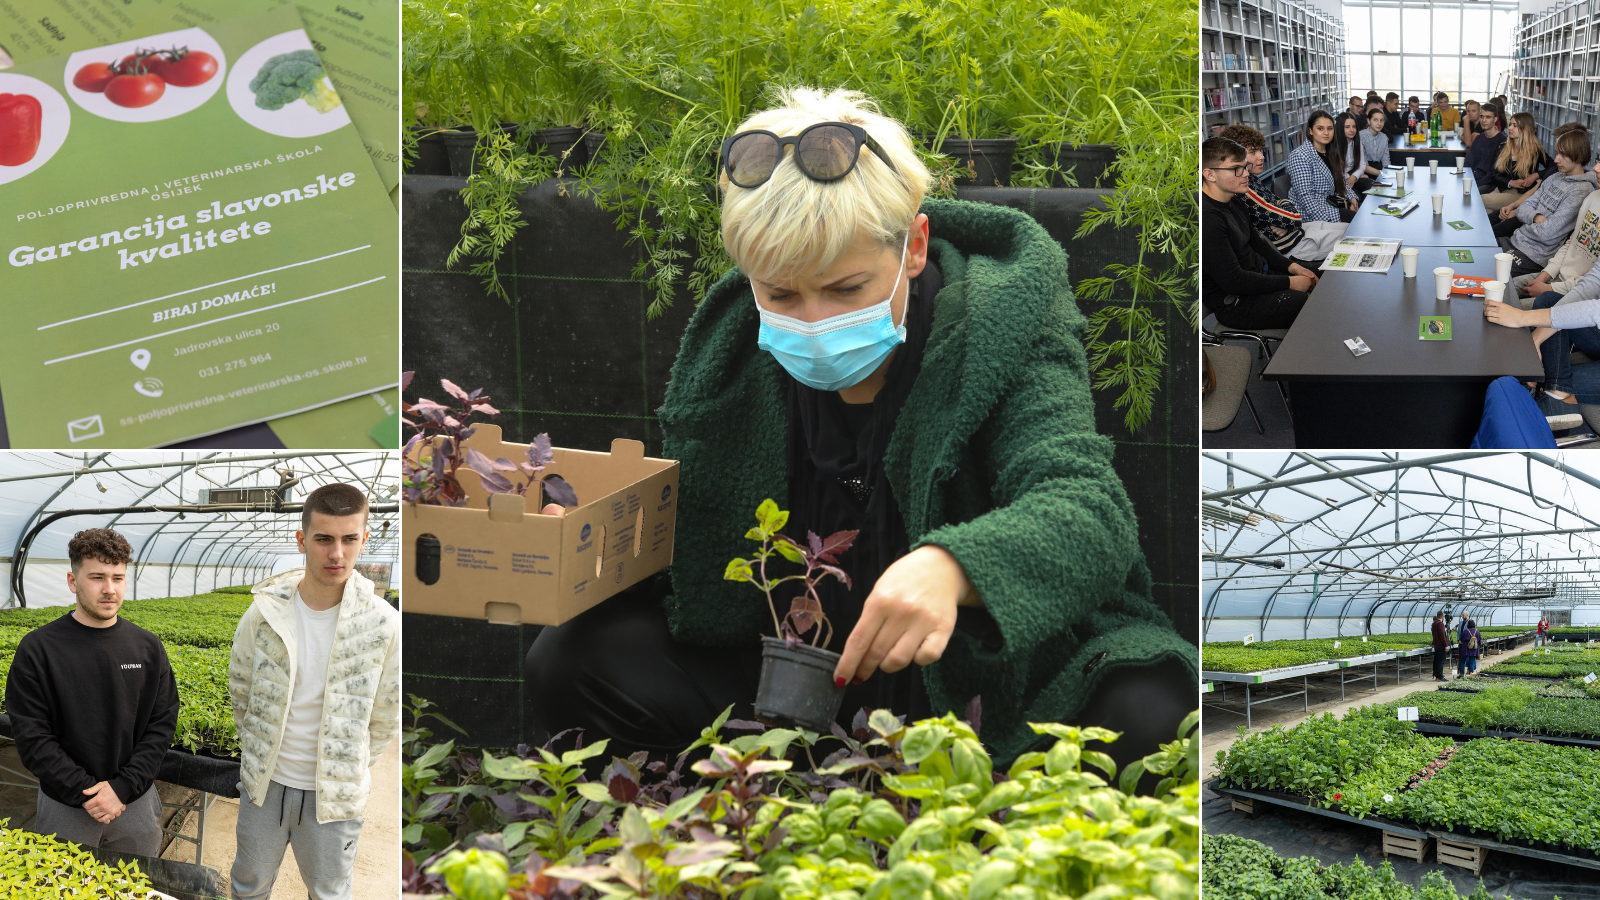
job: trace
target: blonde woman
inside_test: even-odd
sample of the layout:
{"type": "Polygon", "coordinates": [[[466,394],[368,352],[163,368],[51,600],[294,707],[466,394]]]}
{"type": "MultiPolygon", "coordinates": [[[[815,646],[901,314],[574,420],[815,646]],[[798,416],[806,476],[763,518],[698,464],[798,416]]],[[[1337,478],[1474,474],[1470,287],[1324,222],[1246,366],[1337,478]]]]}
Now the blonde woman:
{"type": "Polygon", "coordinates": [[[1195,702],[1196,655],[1153,601],[1133,510],[1111,465],[1112,442],[1096,432],[1082,337],[1084,320],[1069,286],[1066,254],[1033,219],[1008,207],[926,198],[930,177],[904,128],[856,92],[793,89],[737,127],[721,150],[722,237],[737,267],[711,287],[686,328],[660,415],[665,455],[681,463],[675,558],[670,572],[538,636],[525,666],[536,725],[552,733],[581,726],[590,740],[612,738],[609,752],[678,752],[727,706],[749,719],[761,662],[759,637],[773,629],[764,599],[748,585],[723,580],[728,561],[751,552],[744,536],[758,504],[771,497],[791,512],[785,534],[861,532],[841,561],[851,585],[827,580],[821,599],[836,632],[842,727],[864,706],[914,718],[962,711],[980,696],[982,739],[1002,761],[1040,745],[1028,722],[1100,724],[1129,732],[1107,751],[1126,762],[1168,740],[1195,702]]]}
{"type": "Polygon", "coordinates": [[[1506,139],[1496,157],[1490,178],[1494,190],[1482,196],[1486,211],[1495,212],[1518,199],[1540,180],[1540,172],[1549,166],[1551,161],[1537,137],[1534,119],[1529,112],[1519,112],[1511,117],[1506,129],[1506,139]]]}

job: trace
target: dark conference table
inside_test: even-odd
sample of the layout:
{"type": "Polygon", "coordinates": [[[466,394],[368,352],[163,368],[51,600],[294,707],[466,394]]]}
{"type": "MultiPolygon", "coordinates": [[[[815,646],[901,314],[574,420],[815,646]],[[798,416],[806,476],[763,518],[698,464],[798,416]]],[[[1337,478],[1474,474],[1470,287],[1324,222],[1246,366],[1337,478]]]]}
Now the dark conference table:
{"type": "Polygon", "coordinates": [[[1438,159],[1442,167],[1447,160],[1453,169],[1455,156],[1465,156],[1467,148],[1452,130],[1441,133],[1443,148],[1432,148],[1426,141],[1416,144],[1409,143],[1405,134],[1391,137],[1389,147],[1391,163],[1403,164],[1407,155],[1417,156],[1417,163],[1425,168],[1428,158],[1438,159]]]}
{"type": "MultiPolygon", "coordinates": [[[[1468,209],[1461,208],[1460,178],[1440,171],[1438,181],[1446,198],[1443,216],[1433,216],[1427,191],[1421,191],[1420,207],[1403,219],[1371,214],[1366,202],[1346,232],[1347,236],[1397,238],[1420,251],[1416,278],[1406,279],[1399,256],[1386,274],[1326,272],[1264,371],[1263,378],[1288,382],[1297,448],[1378,449],[1468,447],[1480,426],[1487,383],[1506,374],[1528,382],[1542,380],[1543,370],[1528,331],[1493,325],[1483,317],[1481,299],[1452,293],[1444,302],[1434,299],[1433,268],[1448,265],[1458,274],[1493,278],[1496,247],[1475,186],[1468,209]],[[1421,316],[1451,315],[1451,341],[1423,341],[1417,338],[1421,316]],[[1474,224],[1473,231],[1451,232],[1458,240],[1445,240],[1436,224],[1460,217],[1474,224]],[[1359,335],[1372,351],[1357,358],[1342,342],[1359,335]],[[1473,263],[1449,263],[1450,249],[1471,249],[1473,263]]],[[[1425,171],[1407,184],[1431,184],[1425,171]]]]}
{"type": "MultiPolygon", "coordinates": [[[[1455,175],[1453,161],[1450,167],[1440,166],[1436,176],[1431,175],[1424,162],[1406,179],[1407,201],[1417,200],[1419,206],[1401,219],[1375,211],[1389,198],[1371,197],[1364,201],[1346,231],[1349,236],[1404,240],[1404,246],[1421,247],[1431,246],[1448,247],[1496,246],[1492,225],[1474,184],[1471,194],[1463,197],[1462,181],[1472,181],[1471,170],[1455,175]],[[1432,212],[1431,196],[1434,192],[1443,194],[1443,215],[1435,216],[1432,212]],[[1473,227],[1469,230],[1459,231],[1446,224],[1452,221],[1464,221],[1473,227]]],[[[1397,180],[1398,169],[1385,169],[1385,178],[1392,182],[1397,180]]]]}

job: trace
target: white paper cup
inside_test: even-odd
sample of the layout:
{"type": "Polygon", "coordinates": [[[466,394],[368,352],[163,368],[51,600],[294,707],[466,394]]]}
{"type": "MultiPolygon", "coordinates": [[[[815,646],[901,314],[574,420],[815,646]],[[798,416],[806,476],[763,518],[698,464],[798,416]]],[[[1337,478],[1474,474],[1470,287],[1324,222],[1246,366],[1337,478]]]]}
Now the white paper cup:
{"type": "Polygon", "coordinates": [[[1415,156],[1408,156],[1406,159],[1406,171],[1408,175],[1414,173],[1415,163],[1415,156]]]}
{"type": "Polygon", "coordinates": [[[1444,194],[1431,194],[1433,211],[1436,216],[1442,213],[1442,209],[1444,197],[1444,194]]]}
{"type": "Polygon", "coordinates": [[[1458,174],[1464,171],[1464,156],[1455,156],[1456,164],[1456,170],[1458,174]]]}
{"type": "Polygon", "coordinates": [[[1495,280],[1508,283],[1511,279],[1511,272],[1514,259],[1513,255],[1508,253],[1497,253],[1495,256],[1495,280]]]}
{"type": "Polygon", "coordinates": [[[1407,172],[1403,169],[1396,172],[1396,186],[1399,191],[1403,192],[1404,190],[1407,172]]]}
{"type": "Polygon", "coordinates": [[[1485,296],[1486,300],[1497,302],[1502,302],[1503,297],[1506,286],[1505,282],[1497,280],[1492,280],[1484,283],[1485,296]]]}
{"type": "Polygon", "coordinates": [[[1437,175],[1438,163],[1436,159],[1430,159],[1429,163],[1430,177],[1436,177],[1437,175]]]}
{"type": "Polygon", "coordinates": [[[1413,247],[1411,248],[1403,248],[1401,251],[1401,259],[1405,278],[1415,278],[1417,274],[1417,266],[1419,250],[1413,247]]]}
{"type": "Polygon", "coordinates": [[[1436,300],[1445,300],[1450,294],[1454,273],[1452,268],[1446,267],[1438,267],[1433,270],[1436,300]]]}
{"type": "Polygon", "coordinates": [[[1462,182],[1463,192],[1463,198],[1464,202],[1470,199],[1471,193],[1472,193],[1473,179],[1469,177],[1464,177],[1462,182]]]}

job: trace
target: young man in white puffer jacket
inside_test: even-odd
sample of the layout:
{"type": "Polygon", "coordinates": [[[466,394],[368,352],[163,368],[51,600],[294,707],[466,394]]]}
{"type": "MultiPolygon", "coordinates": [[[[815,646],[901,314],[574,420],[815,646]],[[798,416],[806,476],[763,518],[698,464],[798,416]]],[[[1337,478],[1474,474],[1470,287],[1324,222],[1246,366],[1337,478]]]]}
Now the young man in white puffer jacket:
{"type": "Polygon", "coordinates": [[[352,871],[370,785],[369,769],[398,730],[400,702],[399,615],[353,567],[367,540],[367,500],[360,488],[331,483],[307,496],[297,541],[306,558],[306,568],[282,573],[255,586],[253,603],[239,623],[232,649],[229,677],[235,721],[241,745],[241,789],[236,858],[231,875],[234,900],[263,900],[270,896],[287,846],[291,846],[311,900],[348,900],[352,895],[352,871]]]}

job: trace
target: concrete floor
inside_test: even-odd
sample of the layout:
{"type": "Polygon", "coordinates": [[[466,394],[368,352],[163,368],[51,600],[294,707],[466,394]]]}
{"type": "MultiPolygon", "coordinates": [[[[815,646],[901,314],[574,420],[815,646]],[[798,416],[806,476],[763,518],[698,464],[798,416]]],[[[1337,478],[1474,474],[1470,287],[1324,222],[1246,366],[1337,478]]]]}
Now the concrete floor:
{"type": "MultiPolygon", "coordinates": [[[[372,767],[372,784],[355,862],[354,900],[394,900],[400,880],[400,755],[398,741],[392,741],[377,764],[372,767]]],[[[220,884],[226,886],[236,852],[235,834],[239,799],[217,798],[206,817],[205,864],[216,868],[221,872],[220,884]]],[[[308,894],[289,848],[271,895],[272,900],[300,900],[308,894]]],[[[193,843],[174,840],[163,857],[193,862],[195,847],[193,843]]],[[[195,836],[197,816],[192,812],[186,814],[182,834],[195,836]]]]}
{"type": "MultiPolygon", "coordinates": [[[[1261,803],[1254,818],[1231,811],[1230,801],[1207,790],[1202,791],[1202,832],[1229,833],[1262,842],[1284,857],[1314,856],[1324,864],[1347,863],[1357,857],[1375,868],[1383,863],[1381,831],[1367,826],[1341,822],[1308,812],[1261,803]]],[[[1310,712],[1306,711],[1301,697],[1253,707],[1250,734],[1280,725],[1288,728],[1314,715],[1330,712],[1340,715],[1354,707],[1394,701],[1410,693],[1437,687],[1431,673],[1431,657],[1425,656],[1421,677],[1408,672],[1397,685],[1391,668],[1384,671],[1375,690],[1371,681],[1346,686],[1346,699],[1341,701],[1337,672],[1310,678],[1310,712]]],[[[1522,900],[1600,900],[1600,870],[1543,861],[1501,852],[1490,852],[1481,879],[1491,896],[1522,900]]],[[[1216,756],[1239,739],[1245,717],[1211,708],[1217,695],[1208,693],[1202,719],[1202,782],[1216,778],[1216,756]]],[[[1463,896],[1473,891],[1479,879],[1467,870],[1436,863],[1431,852],[1423,864],[1393,856],[1388,858],[1399,880],[1416,885],[1428,871],[1443,871],[1463,896]]],[[[1229,687],[1227,705],[1242,712],[1244,694],[1242,688],[1229,687]]],[[[1531,640],[1520,645],[1513,653],[1531,646],[1531,640]]],[[[1452,667],[1445,674],[1452,679],[1456,676],[1452,667]]]]}

